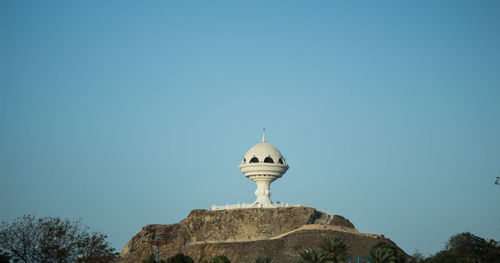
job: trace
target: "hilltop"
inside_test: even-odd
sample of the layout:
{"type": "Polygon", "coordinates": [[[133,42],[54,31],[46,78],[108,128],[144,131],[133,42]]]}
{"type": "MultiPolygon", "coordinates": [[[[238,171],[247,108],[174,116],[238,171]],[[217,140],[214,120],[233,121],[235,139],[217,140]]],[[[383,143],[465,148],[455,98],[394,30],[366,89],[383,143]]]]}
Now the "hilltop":
{"type": "Polygon", "coordinates": [[[338,215],[330,215],[309,207],[288,207],[286,208],[264,208],[217,210],[194,210],[183,220],[176,224],[160,225],[161,224],[147,225],[126,244],[121,253],[119,263],[138,262],[146,258],[154,252],[153,247],[146,242],[154,239],[157,234],[163,240],[171,243],[161,248],[160,258],[164,259],[180,252],[190,256],[197,262],[203,261],[219,254],[224,254],[233,262],[250,262],[258,257],[267,256],[272,258],[272,262],[295,262],[298,258],[298,251],[308,248],[318,246],[325,237],[334,236],[341,236],[351,248],[350,253],[354,256],[365,256],[369,248],[380,241],[396,245],[382,235],[359,233],[353,224],[347,219],[338,215]]]}

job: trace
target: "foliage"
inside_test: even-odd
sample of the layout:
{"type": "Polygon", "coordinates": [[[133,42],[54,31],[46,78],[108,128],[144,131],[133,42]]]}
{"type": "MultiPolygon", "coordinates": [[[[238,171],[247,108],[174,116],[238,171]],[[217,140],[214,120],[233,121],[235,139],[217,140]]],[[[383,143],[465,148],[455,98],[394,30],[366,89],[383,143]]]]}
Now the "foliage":
{"type": "Polygon", "coordinates": [[[369,251],[369,257],[373,258],[375,263],[406,263],[407,261],[406,255],[404,254],[398,249],[394,246],[390,244],[383,242],[378,242],[378,243],[371,247],[369,251]]]}
{"type": "Polygon", "coordinates": [[[271,263],[271,258],[267,257],[260,257],[256,259],[255,259],[254,263],[271,263]]]}
{"type": "Polygon", "coordinates": [[[375,247],[369,250],[369,256],[373,259],[375,263],[396,263],[396,257],[393,249],[386,247],[381,247],[383,246],[379,247],[375,247]]]}
{"type": "Polygon", "coordinates": [[[340,263],[341,262],[345,259],[349,257],[349,256],[348,252],[349,248],[345,243],[345,242],[342,238],[338,237],[330,237],[325,239],[324,239],[322,244],[320,246],[326,256],[326,260],[330,262],[336,263],[340,263]]]}
{"type": "Polygon", "coordinates": [[[463,232],[450,237],[446,245],[445,249],[421,261],[425,263],[448,263],[455,262],[459,263],[494,262],[500,262],[500,248],[498,243],[494,240],[486,240],[480,237],[474,235],[469,232],[463,232]]]}
{"type": "Polygon", "coordinates": [[[79,221],[72,222],[67,219],[64,220],[57,217],[44,217],[38,218],[31,215],[25,215],[18,218],[12,223],[2,222],[0,226],[0,248],[10,256],[13,261],[17,260],[28,263],[35,262],[77,262],[81,263],[92,262],[108,262],[117,255],[114,250],[105,239],[108,237],[98,232],[90,232],[88,227],[82,226],[79,221]]]}
{"type": "Polygon", "coordinates": [[[423,255],[420,251],[416,250],[412,255],[412,261],[410,262],[415,263],[423,263],[425,261],[425,257],[423,255]]]}
{"type": "Polygon", "coordinates": [[[476,263],[473,259],[466,256],[464,257],[451,253],[448,251],[441,251],[437,253],[434,256],[430,257],[424,261],[422,262],[429,263],[476,263]]]}
{"type": "Polygon", "coordinates": [[[299,262],[308,263],[322,263],[327,262],[327,256],[322,250],[315,248],[311,248],[313,249],[310,249],[299,251],[299,256],[301,257],[301,261],[299,262]]]}
{"type": "Polygon", "coordinates": [[[446,250],[460,256],[466,256],[470,257],[474,259],[481,259],[486,260],[487,255],[493,252],[498,245],[495,240],[491,240],[487,241],[484,239],[474,235],[469,232],[465,232],[452,236],[447,243],[446,250]]]}
{"type": "Polygon", "coordinates": [[[171,257],[167,258],[167,263],[192,263],[194,262],[192,258],[188,256],[183,254],[184,253],[179,253],[171,257]]]}
{"type": "Polygon", "coordinates": [[[217,256],[213,258],[208,262],[211,263],[231,263],[231,261],[224,255],[217,255],[217,256]]]}

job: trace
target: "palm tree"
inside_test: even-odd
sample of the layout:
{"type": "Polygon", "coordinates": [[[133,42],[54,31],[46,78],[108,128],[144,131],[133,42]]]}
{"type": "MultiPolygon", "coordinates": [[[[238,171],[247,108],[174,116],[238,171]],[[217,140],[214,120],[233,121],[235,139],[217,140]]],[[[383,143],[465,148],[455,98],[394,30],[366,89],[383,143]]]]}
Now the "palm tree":
{"type": "Polygon", "coordinates": [[[321,250],[313,248],[314,249],[306,249],[308,250],[299,251],[299,254],[301,258],[301,261],[299,262],[308,263],[323,263],[327,262],[327,259],[325,254],[321,250]]]}
{"type": "Polygon", "coordinates": [[[339,263],[349,256],[348,252],[349,248],[345,243],[343,239],[339,237],[331,237],[324,239],[323,243],[319,247],[324,251],[327,256],[326,259],[334,263],[339,263]]]}
{"type": "Polygon", "coordinates": [[[379,247],[375,247],[369,250],[369,256],[374,259],[374,263],[396,263],[397,259],[395,254],[395,250],[389,247],[386,247],[383,246],[379,247]]]}
{"type": "Polygon", "coordinates": [[[271,259],[268,257],[260,257],[256,259],[255,259],[254,263],[271,263],[271,259]]]}

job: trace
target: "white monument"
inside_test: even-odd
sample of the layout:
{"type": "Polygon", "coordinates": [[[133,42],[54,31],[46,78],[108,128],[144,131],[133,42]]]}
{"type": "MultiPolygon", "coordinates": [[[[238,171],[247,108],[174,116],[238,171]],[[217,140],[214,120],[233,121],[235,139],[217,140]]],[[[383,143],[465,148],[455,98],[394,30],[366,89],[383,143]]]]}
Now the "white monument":
{"type": "Polygon", "coordinates": [[[257,197],[256,201],[251,205],[255,207],[276,207],[272,203],[270,199],[271,194],[270,185],[272,182],[279,178],[288,170],[289,166],[285,163],[285,159],[277,148],[270,144],[266,143],[265,138],[265,133],[262,134],[262,142],[250,148],[246,154],[245,154],[241,163],[238,167],[245,176],[257,184],[257,188],[255,194],[257,197]]]}
{"type": "Polygon", "coordinates": [[[265,138],[265,133],[262,134],[262,142],[257,144],[249,149],[247,153],[245,154],[241,163],[238,167],[245,176],[257,184],[257,188],[255,192],[257,199],[251,204],[240,203],[236,204],[229,204],[221,206],[213,205],[211,206],[211,210],[237,209],[248,208],[274,208],[283,207],[302,206],[300,205],[291,205],[283,203],[273,204],[270,198],[271,195],[270,184],[274,181],[282,176],[289,168],[279,150],[271,144],[266,143],[265,138]]]}

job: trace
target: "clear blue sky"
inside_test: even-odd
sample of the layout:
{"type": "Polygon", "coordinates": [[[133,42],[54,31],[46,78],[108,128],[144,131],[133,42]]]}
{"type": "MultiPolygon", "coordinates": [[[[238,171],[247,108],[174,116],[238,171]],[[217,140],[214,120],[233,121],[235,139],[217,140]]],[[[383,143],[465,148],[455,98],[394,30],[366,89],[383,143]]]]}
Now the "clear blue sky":
{"type": "Polygon", "coordinates": [[[93,229],[105,233],[118,250],[146,224],[179,222],[193,209],[208,209],[210,205],[253,201],[255,185],[241,174],[237,167],[243,154],[260,140],[262,127],[268,130],[268,142],[278,147],[287,159],[290,169],[282,178],[272,184],[273,200],[308,205],[347,217],[363,232],[385,234],[409,253],[417,249],[425,254],[439,251],[451,235],[466,231],[500,241],[500,187],[493,184],[500,171],[500,1],[82,1],[0,1],[0,220],[11,220],[24,214],[80,218],[93,229]]]}

